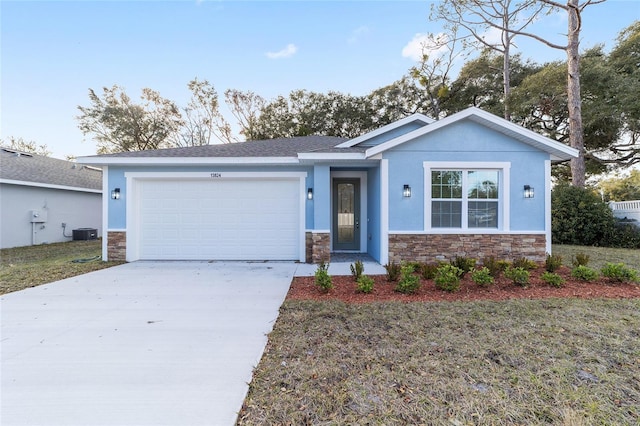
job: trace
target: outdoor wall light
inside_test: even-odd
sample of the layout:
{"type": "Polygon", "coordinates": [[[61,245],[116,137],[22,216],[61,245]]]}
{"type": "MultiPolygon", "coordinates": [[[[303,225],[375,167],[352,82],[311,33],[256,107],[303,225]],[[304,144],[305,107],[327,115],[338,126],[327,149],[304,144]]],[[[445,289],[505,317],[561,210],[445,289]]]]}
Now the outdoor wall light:
{"type": "Polygon", "coordinates": [[[111,198],[115,200],[118,200],[120,197],[120,188],[115,188],[115,189],[111,191],[111,198]]]}
{"type": "Polygon", "coordinates": [[[411,198],[411,187],[407,184],[406,183],[403,187],[403,197],[409,198],[410,196],[411,198]]]}
{"type": "Polygon", "coordinates": [[[312,188],[308,188],[307,193],[307,199],[309,200],[313,200],[313,190],[312,188]]]}
{"type": "Polygon", "coordinates": [[[534,198],[534,188],[528,185],[524,185],[524,198],[534,198]]]}

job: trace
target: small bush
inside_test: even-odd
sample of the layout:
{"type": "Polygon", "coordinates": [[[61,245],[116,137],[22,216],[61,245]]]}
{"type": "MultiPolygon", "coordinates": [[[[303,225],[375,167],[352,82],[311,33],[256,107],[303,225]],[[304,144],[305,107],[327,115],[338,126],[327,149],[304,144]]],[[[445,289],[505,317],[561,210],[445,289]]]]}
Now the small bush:
{"type": "Polygon", "coordinates": [[[553,254],[548,254],[546,255],[545,264],[545,270],[548,272],[552,273],[559,269],[562,265],[563,259],[561,255],[553,254]]]}
{"type": "Polygon", "coordinates": [[[362,275],[364,271],[364,266],[362,261],[358,259],[355,263],[350,265],[351,272],[353,276],[355,281],[358,281],[359,279],[362,275]]]}
{"type": "Polygon", "coordinates": [[[401,276],[396,286],[395,291],[406,294],[413,294],[419,289],[420,285],[420,278],[414,274],[414,269],[413,265],[408,264],[401,266],[401,276]]]}
{"type": "Polygon", "coordinates": [[[580,252],[574,256],[572,260],[572,264],[574,268],[580,266],[587,266],[590,260],[590,256],[584,253],[580,252]]]}
{"type": "Polygon", "coordinates": [[[501,260],[497,260],[495,257],[491,256],[486,258],[483,263],[484,267],[488,268],[489,271],[492,277],[496,278],[509,266],[509,262],[501,260]]]}
{"type": "Polygon", "coordinates": [[[639,278],[638,277],[638,272],[635,270],[627,267],[622,263],[613,263],[607,262],[601,270],[601,274],[609,279],[609,280],[617,282],[637,282],[639,278]]]}
{"type": "Polygon", "coordinates": [[[476,259],[472,258],[468,258],[463,256],[456,256],[456,258],[450,261],[451,265],[456,267],[463,271],[463,275],[471,271],[475,267],[476,263],[476,259]]]}
{"type": "Polygon", "coordinates": [[[367,294],[372,292],[374,287],[374,281],[371,277],[364,275],[362,275],[358,278],[357,283],[357,288],[358,292],[364,293],[368,293],[367,294]]]}
{"type": "Polygon", "coordinates": [[[394,262],[390,262],[385,265],[387,281],[392,282],[394,282],[398,280],[400,276],[401,270],[401,266],[398,264],[394,262]]]}
{"type": "Polygon", "coordinates": [[[599,275],[597,271],[585,265],[579,265],[574,267],[571,273],[573,277],[583,281],[593,281],[597,279],[599,275]]]}
{"type": "Polygon", "coordinates": [[[521,257],[516,259],[512,262],[512,267],[515,268],[521,268],[527,270],[532,270],[536,269],[538,265],[535,261],[528,259],[525,257],[521,257]]]}
{"type": "Polygon", "coordinates": [[[437,270],[436,275],[434,279],[436,287],[442,290],[450,292],[454,292],[459,290],[460,284],[460,278],[464,275],[464,271],[460,268],[450,264],[442,264],[437,270]]]}
{"type": "Polygon", "coordinates": [[[435,264],[428,264],[424,263],[420,265],[420,273],[422,278],[426,280],[429,280],[434,278],[439,265],[435,264]]]}
{"type": "Polygon", "coordinates": [[[565,281],[561,276],[557,274],[552,272],[546,271],[541,275],[541,279],[550,285],[557,288],[563,287],[565,283],[565,281]]]}
{"type": "Polygon", "coordinates": [[[528,270],[523,267],[514,267],[510,266],[505,270],[504,275],[509,279],[515,284],[519,286],[524,287],[528,285],[529,283],[530,274],[528,270]]]}
{"type": "Polygon", "coordinates": [[[493,283],[494,279],[490,272],[490,271],[487,267],[483,267],[480,269],[474,269],[471,273],[471,277],[474,283],[478,284],[479,286],[486,287],[493,283]]]}
{"type": "Polygon", "coordinates": [[[323,261],[319,264],[315,274],[315,285],[324,293],[326,293],[333,288],[332,277],[328,273],[329,264],[323,261]]]}

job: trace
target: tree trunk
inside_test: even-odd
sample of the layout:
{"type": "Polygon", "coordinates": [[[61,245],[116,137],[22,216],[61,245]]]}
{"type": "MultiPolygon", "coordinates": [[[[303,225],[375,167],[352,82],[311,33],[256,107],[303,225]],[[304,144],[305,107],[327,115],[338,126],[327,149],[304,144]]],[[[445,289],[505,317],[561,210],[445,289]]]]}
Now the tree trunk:
{"type": "Polygon", "coordinates": [[[504,50],[503,53],[503,81],[504,101],[503,99],[504,107],[504,118],[510,122],[511,118],[509,101],[511,88],[510,85],[510,51],[511,35],[508,31],[509,25],[509,17],[505,15],[503,18],[503,25],[506,30],[502,30],[502,42],[504,50]]]}
{"type": "Polygon", "coordinates": [[[568,42],[567,46],[568,72],[568,103],[569,125],[569,136],[570,146],[579,151],[579,157],[571,160],[571,173],[573,185],[581,188],[585,187],[585,175],[586,173],[584,151],[584,140],[581,109],[580,66],[579,46],[580,26],[581,26],[578,5],[579,0],[567,0],[568,9],[568,42]]]}

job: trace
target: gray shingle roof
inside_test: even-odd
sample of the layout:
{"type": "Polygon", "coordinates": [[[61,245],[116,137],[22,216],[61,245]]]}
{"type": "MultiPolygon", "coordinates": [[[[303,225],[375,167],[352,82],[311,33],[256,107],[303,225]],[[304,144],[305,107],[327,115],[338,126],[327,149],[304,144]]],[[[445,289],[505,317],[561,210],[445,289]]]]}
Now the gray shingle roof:
{"type": "Polygon", "coordinates": [[[71,162],[38,155],[21,153],[7,148],[0,148],[0,179],[41,183],[46,184],[98,190],[102,190],[102,171],[71,162]]]}
{"type": "Polygon", "coordinates": [[[102,158],[137,158],[141,157],[156,158],[183,157],[296,157],[299,152],[326,152],[332,149],[337,145],[347,140],[343,138],[326,136],[303,136],[305,137],[282,138],[227,144],[222,144],[175,148],[115,153],[98,156],[102,158]]]}

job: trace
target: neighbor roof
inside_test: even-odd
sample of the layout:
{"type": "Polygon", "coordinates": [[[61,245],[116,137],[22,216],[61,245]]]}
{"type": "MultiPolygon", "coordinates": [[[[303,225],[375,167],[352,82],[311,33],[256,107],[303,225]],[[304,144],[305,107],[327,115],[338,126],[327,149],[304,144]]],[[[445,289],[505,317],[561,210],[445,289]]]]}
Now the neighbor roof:
{"type": "Polygon", "coordinates": [[[71,162],[34,154],[22,152],[7,148],[0,148],[0,183],[6,183],[38,186],[65,187],[69,189],[85,189],[100,192],[102,187],[102,174],[101,170],[71,162]]]}

